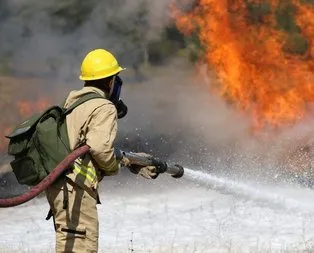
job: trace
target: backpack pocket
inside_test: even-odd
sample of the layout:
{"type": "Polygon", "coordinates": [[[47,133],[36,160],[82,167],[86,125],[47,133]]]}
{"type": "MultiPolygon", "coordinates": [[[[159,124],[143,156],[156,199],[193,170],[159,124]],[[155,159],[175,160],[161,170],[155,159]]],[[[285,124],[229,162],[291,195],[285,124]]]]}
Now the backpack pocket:
{"type": "Polygon", "coordinates": [[[27,153],[29,149],[27,146],[27,145],[29,141],[29,137],[25,135],[21,135],[11,138],[9,143],[8,150],[8,154],[13,156],[20,155],[24,153],[27,153]]]}
{"type": "Polygon", "coordinates": [[[32,185],[33,184],[37,182],[38,182],[40,176],[36,167],[35,164],[34,160],[30,157],[26,156],[22,156],[24,157],[17,158],[10,163],[10,164],[17,179],[20,184],[32,185]]]}
{"type": "Polygon", "coordinates": [[[40,120],[40,116],[36,113],[35,115],[26,120],[15,128],[10,134],[6,136],[10,141],[9,140],[8,150],[8,154],[11,155],[15,156],[17,155],[26,154],[29,150],[27,146],[31,138],[36,126],[36,123],[40,120]]]}

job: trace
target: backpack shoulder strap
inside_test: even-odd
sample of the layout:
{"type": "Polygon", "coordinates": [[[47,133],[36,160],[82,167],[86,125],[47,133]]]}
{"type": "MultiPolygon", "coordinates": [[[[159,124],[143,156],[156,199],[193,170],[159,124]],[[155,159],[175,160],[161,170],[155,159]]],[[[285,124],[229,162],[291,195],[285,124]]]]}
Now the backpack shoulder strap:
{"type": "Polygon", "coordinates": [[[105,97],[101,96],[101,95],[94,92],[89,92],[91,93],[88,93],[84,95],[76,101],[64,111],[64,114],[68,114],[74,109],[78,106],[89,100],[99,98],[106,99],[105,97]]]}

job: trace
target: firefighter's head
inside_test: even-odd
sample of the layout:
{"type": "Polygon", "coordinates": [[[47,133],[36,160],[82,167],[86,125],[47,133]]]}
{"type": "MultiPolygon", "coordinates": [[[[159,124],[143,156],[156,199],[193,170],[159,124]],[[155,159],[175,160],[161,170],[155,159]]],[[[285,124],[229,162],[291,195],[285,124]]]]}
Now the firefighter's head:
{"type": "Polygon", "coordinates": [[[121,78],[117,75],[124,70],[119,64],[117,60],[111,53],[106,50],[102,49],[94,49],[87,54],[83,60],[81,67],[81,73],[79,78],[85,82],[85,86],[91,86],[96,87],[104,91],[111,102],[112,101],[116,106],[118,111],[119,118],[121,118],[121,115],[125,116],[127,108],[120,99],[120,94],[123,82],[121,78]],[[121,113],[120,107],[125,107],[123,113],[119,115],[119,111],[121,113]]]}

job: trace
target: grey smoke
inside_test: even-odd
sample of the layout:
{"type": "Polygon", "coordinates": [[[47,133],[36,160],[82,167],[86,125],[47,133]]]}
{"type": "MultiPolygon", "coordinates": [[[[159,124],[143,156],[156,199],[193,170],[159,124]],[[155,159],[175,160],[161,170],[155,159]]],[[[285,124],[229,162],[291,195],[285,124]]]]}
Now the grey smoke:
{"type": "Polygon", "coordinates": [[[2,60],[12,60],[12,68],[15,74],[52,75],[57,75],[61,79],[69,78],[77,73],[81,59],[90,49],[99,47],[108,49],[114,53],[122,64],[126,66],[136,66],[140,61],[148,41],[158,38],[161,30],[167,23],[169,19],[168,10],[168,4],[172,1],[168,0],[159,1],[147,0],[138,1],[134,0],[108,0],[98,1],[94,0],[80,1],[75,0],[45,1],[28,0],[24,1],[16,0],[12,1],[2,1],[0,5],[0,30],[1,34],[0,43],[0,56],[2,60]],[[65,9],[68,13],[69,19],[64,19],[62,13],[65,9]],[[74,3],[77,8],[71,9],[74,3]]]}

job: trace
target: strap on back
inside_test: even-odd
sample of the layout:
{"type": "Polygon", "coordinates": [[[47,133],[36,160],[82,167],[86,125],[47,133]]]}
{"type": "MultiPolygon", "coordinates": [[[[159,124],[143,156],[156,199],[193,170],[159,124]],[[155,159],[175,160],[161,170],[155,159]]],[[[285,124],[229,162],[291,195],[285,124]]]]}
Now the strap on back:
{"type": "Polygon", "coordinates": [[[78,106],[89,100],[99,98],[106,99],[105,97],[101,96],[101,95],[94,92],[90,92],[92,93],[88,93],[84,95],[76,101],[69,107],[65,110],[64,114],[68,114],[74,109],[78,106]]]}

